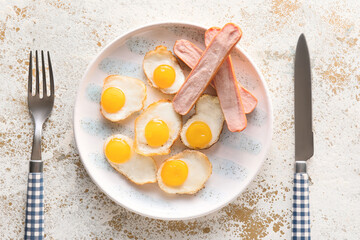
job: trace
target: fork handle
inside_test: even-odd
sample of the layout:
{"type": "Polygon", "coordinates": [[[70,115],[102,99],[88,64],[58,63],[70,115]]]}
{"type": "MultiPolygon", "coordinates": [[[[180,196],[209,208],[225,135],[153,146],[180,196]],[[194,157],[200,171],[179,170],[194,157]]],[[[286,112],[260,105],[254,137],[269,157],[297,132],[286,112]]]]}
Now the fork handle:
{"type": "Polygon", "coordinates": [[[293,205],[292,228],[292,240],[311,240],[310,233],[310,218],[309,195],[309,183],[308,174],[305,172],[297,172],[294,176],[293,199],[293,205]]]}
{"type": "Polygon", "coordinates": [[[43,199],[44,195],[43,178],[43,172],[30,172],[28,176],[27,201],[26,209],[25,232],[25,239],[34,240],[42,240],[44,237],[44,204],[43,199]]]}

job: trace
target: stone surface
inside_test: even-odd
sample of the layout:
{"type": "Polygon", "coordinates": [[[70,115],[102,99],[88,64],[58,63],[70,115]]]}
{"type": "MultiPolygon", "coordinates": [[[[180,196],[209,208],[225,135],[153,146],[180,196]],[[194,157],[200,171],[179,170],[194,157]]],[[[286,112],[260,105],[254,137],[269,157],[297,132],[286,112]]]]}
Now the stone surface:
{"type": "Polygon", "coordinates": [[[56,93],[55,110],[46,124],[43,141],[43,156],[45,160],[46,184],[46,239],[273,239],[290,239],[292,181],[294,162],[293,65],[294,52],[298,36],[304,31],[311,53],[313,84],[313,105],[315,144],[315,153],[308,167],[312,183],[310,187],[312,231],[313,239],[358,239],[360,220],[360,139],[360,58],[359,29],[360,1],[263,1],[172,1],[69,1],[24,1],[2,0],[0,4],[0,160],[0,239],[20,239],[23,233],[26,184],[32,137],[32,123],[28,114],[26,98],[26,78],[28,65],[28,53],[30,49],[45,49],[52,52],[56,81],[56,93]],[[272,97],[274,112],[274,129],[273,142],[263,168],[255,180],[237,200],[218,212],[198,219],[186,221],[164,221],[148,219],[128,211],[108,199],[95,185],[88,176],[80,161],[74,141],[72,126],[73,108],[78,85],[87,66],[103,47],[119,35],[145,24],[161,21],[186,21],[208,26],[221,26],[228,22],[238,23],[244,32],[241,45],[253,59],[264,75],[272,97]]]}

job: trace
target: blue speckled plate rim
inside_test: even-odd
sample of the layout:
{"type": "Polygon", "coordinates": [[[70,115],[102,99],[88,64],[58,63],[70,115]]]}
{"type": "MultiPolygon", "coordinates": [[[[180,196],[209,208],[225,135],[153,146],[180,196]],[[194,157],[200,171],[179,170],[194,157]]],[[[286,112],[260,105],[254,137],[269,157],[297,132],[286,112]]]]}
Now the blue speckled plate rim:
{"type": "Polygon", "coordinates": [[[77,133],[76,129],[79,129],[76,123],[80,123],[76,117],[77,105],[76,103],[81,99],[79,93],[82,88],[82,85],[85,84],[85,79],[88,74],[97,60],[114,44],[129,35],[133,35],[139,32],[146,31],[148,28],[161,27],[172,25],[181,25],[190,27],[194,28],[199,28],[202,30],[206,30],[207,28],[203,26],[187,22],[157,22],[150,24],[144,25],[123,34],[105,46],[97,56],[91,61],[82,77],[81,81],[78,87],[75,103],[73,115],[73,128],[75,139],[75,143],[77,147],[80,158],[84,167],[92,180],[102,192],[106,195],[112,200],[121,206],[131,211],[143,216],[156,219],[167,220],[187,220],[201,217],[217,211],[221,209],[227,205],[232,202],[242,193],[243,193],[248,186],[254,179],[258,174],[266,158],[266,156],[270,147],[273,133],[273,111],[272,104],[268,89],[267,84],[262,74],[252,60],[241,47],[237,46],[236,47],[248,60],[254,68],[256,72],[264,87],[265,94],[268,104],[268,111],[269,109],[268,118],[270,131],[267,138],[264,143],[264,156],[261,160],[261,164],[260,164],[255,172],[251,177],[247,178],[247,182],[242,182],[243,187],[233,198],[221,205],[215,208],[201,214],[194,215],[190,215],[187,217],[160,217],[143,213],[131,207],[125,205],[113,198],[110,193],[101,188],[92,174],[88,169],[78,148],[78,142],[77,133]]]}

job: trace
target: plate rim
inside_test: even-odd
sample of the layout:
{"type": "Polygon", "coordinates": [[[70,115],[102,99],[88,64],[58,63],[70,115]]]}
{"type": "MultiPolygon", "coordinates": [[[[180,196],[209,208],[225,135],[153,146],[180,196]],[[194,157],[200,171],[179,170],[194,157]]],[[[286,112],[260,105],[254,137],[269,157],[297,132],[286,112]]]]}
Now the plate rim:
{"type": "Polygon", "coordinates": [[[265,149],[264,150],[264,156],[261,161],[254,174],[244,184],[244,185],[237,194],[229,200],[218,206],[217,207],[199,214],[190,215],[186,217],[160,217],[141,212],[120,202],[114,198],[102,188],[99,185],[92,174],[89,170],[84,162],[81,152],[78,147],[77,127],[77,119],[76,115],[77,107],[77,103],[80,99],[80,95],[79,92],[86,77],[99,57],[105,52],[114,44],[128,35],[143,31],[149,28],[171,25],[182,25],[194,28],[199,28],[204,30],[208,29],[204,25],[196,24],[184,21],[162,21],[158,22],[154,22],[149,24],[141,25],[135,28],[133,28],[120,35],[110,42],[89,62],[77,88],[73,114],[73,132],[76,146],[81,162],[92,181],[106,196],[117,204],[126,209],[142,216],[154,219],[164,220],[168,221],[173,220],[188,220],[202,217],[218,211],[235,200],[245,191],[258,175],[263,166],[271,144],[273,133],[273,109],[267,83],[258,67],[242,47],[237,45],[235,46],[250,62],[264,87],[265,96],[268,101],[269,109],[268,118],[269,116],[269,133],[264,142],[265,149]]]}

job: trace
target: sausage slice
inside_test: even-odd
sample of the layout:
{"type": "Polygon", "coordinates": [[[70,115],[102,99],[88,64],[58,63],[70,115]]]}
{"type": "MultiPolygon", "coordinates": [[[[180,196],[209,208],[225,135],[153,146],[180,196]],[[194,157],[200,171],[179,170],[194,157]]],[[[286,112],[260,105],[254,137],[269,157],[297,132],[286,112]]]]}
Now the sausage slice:
{"type": "Polygon", "coordinates": [[[185,82],[173,99],[173,104],[175,111],[182,115],[184,115],[188,113],[214,77],[222,64],[229,54],[232,49],[240,39],[242,35],[242,32],[239,27],[231,23],[227,23],[211,41],[201,56],[198,62],[188,76],[185,82]]]}

